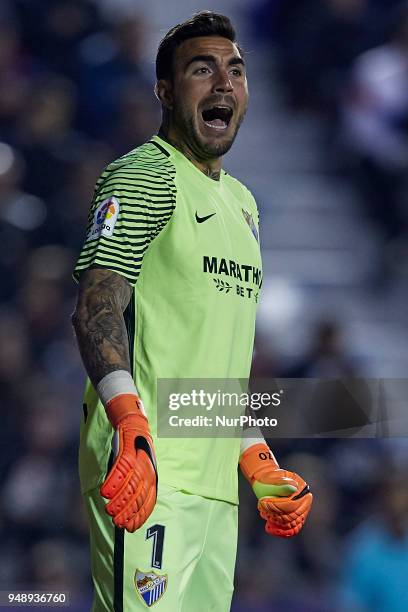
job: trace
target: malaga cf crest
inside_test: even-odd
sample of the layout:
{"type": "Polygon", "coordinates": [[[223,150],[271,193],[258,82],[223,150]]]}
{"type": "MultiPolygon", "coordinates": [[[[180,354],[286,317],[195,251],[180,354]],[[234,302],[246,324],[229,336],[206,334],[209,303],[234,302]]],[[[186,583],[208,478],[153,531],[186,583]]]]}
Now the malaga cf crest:
{"type": "Polygon", "coordinates": [[[242,212],[245,219],[252,233],[257,241],[258,242],[259,242],[259,238],[257,229],[253,219],[252,214],[247,211],[243,209],[242,208],[242,212]]]}
{"type": "Polygon", "coordinates": [[[135,585],[139,595],[147,606],[150,607],[160,599],[166,590],[168,580],[167,575],[161,575],[157,574],[153,571],[145,573],[137,569],[135,573],[135,585]]]}

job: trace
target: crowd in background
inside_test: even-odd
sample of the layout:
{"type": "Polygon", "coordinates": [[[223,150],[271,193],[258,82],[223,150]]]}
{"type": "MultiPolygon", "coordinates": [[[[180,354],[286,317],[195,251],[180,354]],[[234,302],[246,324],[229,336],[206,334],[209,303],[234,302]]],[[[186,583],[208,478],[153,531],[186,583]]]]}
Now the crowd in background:
{"type": "MultiPolygon", "coordinates": [[[[84,376],[70,325],[76,289],[70,275],[81,246],[94,183],[105,164],[148,139],[158,128],[160,113],[152,93],[153,63],[147,66],[142,53],[146,28],[143,13],[119,19],[90,0],[3,0],[0,7],[0,239],[1,304],[0,309],[1,482],[0,515],[0,589],[39,589],[71,592],[72,610],[89,610],[91,591],[87,526],[79,491],[76,462],[84,376]]],[[[408,535],[407,446],[403,440],[307,440],[273,442],[281,463],[305,476],[316,493],[314,507],[302,536],[288,542],[267,538],[250,492],[243,486],[240,510],[240,541],[233,612],[326,612],[341,610],[396,612],[408,609],[408,589],[404,586],[408,568],[408,535]]],[[[392,0],[270,0],[248,5],[247,16],[253,23],[253,39],[266,41],[275,59],[273,77],[283,89],[285,106],[295,113],[315,113],[326,129],[326,145],[335,172],[342,173],[360,195],[363,208],[383,230],[384,240],[402,240],[406,232],[406,172],[408,165],[408,10],[392,0]],[[381,75],[389,76],[385,88],[381,75]]],[[[321,322],[309,351],[290,364],[269,358],[262,337],[258,338],[253,373],[265,376],[351,375],[356,367],[339,340],[339,331],[333,322],[321,322]]]]}
{"type": "MultiPolygon", "coordinates": [[[[284,93],[285,105],[296,112],[307,112],[317,115],[326,131],[325,151],[333,169],[340,173],[354,186],[365,215],[376,225],[383,237],[381,246],[386,254],[392,245],[400,253],[407,254],[408,213],[406,203],[408,195],[408,90],[407,73],[408,51],[408,5],[400,0],[293,0],[289,2],[278,0],[265,0],[254,12],[255,31],[269,42],[275,61],[275,75],[284,93]]],[[[378,274],[389,275],[391,270],[382,266],[378,274]]]]}

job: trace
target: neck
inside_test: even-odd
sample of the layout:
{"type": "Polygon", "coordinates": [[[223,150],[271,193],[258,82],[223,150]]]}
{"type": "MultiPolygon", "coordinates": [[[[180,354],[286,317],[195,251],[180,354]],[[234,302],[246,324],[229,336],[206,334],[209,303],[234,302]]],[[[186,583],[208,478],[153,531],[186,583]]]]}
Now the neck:
{"type": "Polygon", "coordinates": [[[157,135],[177,149],[202,172],[211,179],[218,181],[220,180],[221,168],[221,158],[217,158],[208,160],[201,160],[196,157],[183,139],[179,138],[176,132],[168,129],[162,124],[157,135]]]}

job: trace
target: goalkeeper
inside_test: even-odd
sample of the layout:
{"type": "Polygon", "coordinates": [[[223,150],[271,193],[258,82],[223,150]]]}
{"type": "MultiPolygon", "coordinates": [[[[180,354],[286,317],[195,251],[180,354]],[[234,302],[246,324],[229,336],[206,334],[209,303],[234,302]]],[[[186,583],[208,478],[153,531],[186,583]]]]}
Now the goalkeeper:
{"type": "Polygon", "coordinates": [[[94,594],[93,612],[140,612],[154,605],[157,612],[227,612],[232,598],[237,534],[237,469],[238,463],[258,498],[258,507],[269,534],[288,538],[300,532],[313,500],[307,484],[296,474],[280,469],[271,451],[257,434],[253,439],[171,439],[157,436],[157,379],[248,379],[251,363],[256,309],[262,278],[257,205],[250,191],[221,169],[221,158],[231,147],[247,109],[248,93],[244,55],[235,41],[235,32],[228,18],[206,10],[169,31],[160,44],[156,60],[156,94],[162,106],[162,124],[157,136],[109,165],[98,180],[89,216],[84,244],[73,275],[79,283],[78,302],[72,319],[81,354],[89,377],[85,389],[79,460],[81,487],[89,516],[94,594]]]}

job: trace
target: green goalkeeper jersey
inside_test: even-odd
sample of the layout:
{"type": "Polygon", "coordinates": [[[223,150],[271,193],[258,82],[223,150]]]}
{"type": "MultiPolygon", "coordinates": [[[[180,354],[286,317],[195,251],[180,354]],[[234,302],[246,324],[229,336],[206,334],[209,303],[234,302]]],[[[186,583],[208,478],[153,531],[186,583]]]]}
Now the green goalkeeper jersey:
{"type": "MultiPolygon", "coordinates": [[[[237,469],[240,445],[240,438],[168,438],[157,436],[157,379],[248,379],[250,370],[254,335],[256,309],[262,276],[258,231],[258,214],[255,200],[246,187],[222,170],[219,182],[207,177],[180,152],[157,136],[106,167],[97,183],[89,217],[85,241],[73,275],[78,280],[80,272],[92,266],[104,267],[125,276],[134,288],[133,296],[125,315],[128,331],[134,380],[146,410],[155,444],[159,478],[164,483],[194,494],[237,503],[237,469]]],[[[83,492],[100,485],[106,474],[112,439],[112,428],[89,380],[86,385],[84,401],[86,416],[81,426],[80,473],[83,492]]]]}

